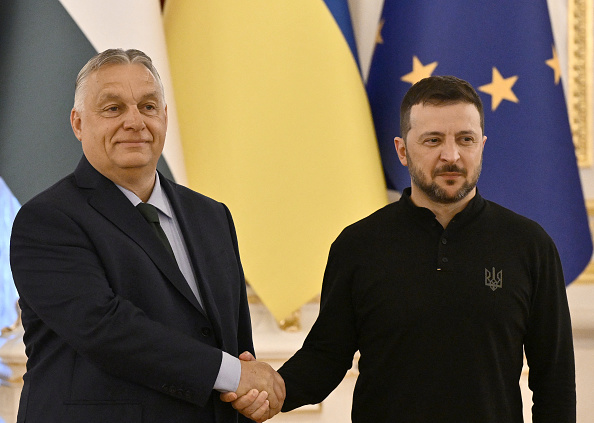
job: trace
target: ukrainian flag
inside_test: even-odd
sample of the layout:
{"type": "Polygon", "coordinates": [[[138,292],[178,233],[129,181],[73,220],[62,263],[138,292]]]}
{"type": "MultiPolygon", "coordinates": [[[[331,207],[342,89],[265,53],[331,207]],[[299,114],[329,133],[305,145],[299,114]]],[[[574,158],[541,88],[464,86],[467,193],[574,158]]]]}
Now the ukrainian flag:
{"type": "Polygon", "coordinates": [[[367,97],[358,67],[346,1],[299,0],[285,1],[255,0],[202,0],[190,1],[168,0],[165,6],[164,23],[187,172],[190,187],[227,204],[234,215],[246,279],[277,320],[281,320],[319,294],[329,246],[343,228],[387,203],[385,184],[367,97]]]}

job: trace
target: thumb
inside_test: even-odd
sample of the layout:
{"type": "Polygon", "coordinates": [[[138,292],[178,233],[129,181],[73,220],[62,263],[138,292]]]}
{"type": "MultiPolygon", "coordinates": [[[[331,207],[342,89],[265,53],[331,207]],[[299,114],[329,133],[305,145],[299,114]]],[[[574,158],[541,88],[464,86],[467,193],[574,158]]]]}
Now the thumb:
{"type": "Polygon", "coordinates": [[[238,397],[236,393],[232,392],[228,392],[224,393],[221,393],[220,396],[221,401],[226,402],[231,402],[237,399],[238,397]]]}
{"type": "Polygon", "coordinates": [[[244,351],[240,356],[239,354],[239,359],[245,361],[256,361],[256,358],[248,351],[244,351]]]}

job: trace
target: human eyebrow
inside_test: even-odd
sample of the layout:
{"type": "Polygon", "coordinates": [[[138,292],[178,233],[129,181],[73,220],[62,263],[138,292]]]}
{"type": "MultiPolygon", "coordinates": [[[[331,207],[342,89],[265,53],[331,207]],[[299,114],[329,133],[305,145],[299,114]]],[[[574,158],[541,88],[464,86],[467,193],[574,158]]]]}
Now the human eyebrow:
{"type": "Polygon", "coordinates": [[[442,132],[436,131],[428,131],[423,133],[418,137],[422,139],[423,138],[440,136],[444,136],[446,135],[442,132]]]}
{"type": "Polygon", "coordinates": [[[464,136],[468,135],[471,136],[475,136],[477,135],[475,131],[471,130],[463,130],[465,131],[460,131],[456,133],[456,136],[464,136]]]}
{"type": "MultiPolygon", "coordinates": [[[[119,95],[112,93],[104,93],[99,96],[98,100],[98,104],[101,104],[112,101],[118,102],[123,101],[119,95]]],[[[153,91],[145,94],[141,97],[138,103],[141,103],[148,100],[158,100],[162,97],[157,91],[153,91]]]]}
{"type": "Polygon", "coordinates": [[[476,143],[479,140],[480,136],[474,131],[470,130],[466,130],[464,131],[460,131],[456,133],[456,138],[458,139],[465,138],[463,139],[470,138],[472,142],[472,143],[476,143]]]}
{"type": "Polygon", "coordinates": [[[138,104],[141,104],[148,101],[154,101],[159,104],[164,103],[165,100],[161,93],[157,91],[152,91],[154,92],[150,92],[143,95],[138,102],[138,104]]]}
{"type": "Polygon", "coordinates": [[[158,92],[154,91],[155,92],[150,92],[143,95],[140,100],[139,103],[143,101],[155,99],[160,99],[161,97],[161,96],[158,92]]]}
{"type": "Polygon", "coordinates": [[[121,102],[121,98],[119,95],[111,93],[104,93],[106,94],[102,94],[98,97],[97,104],[101,105],[105,103],[112,102],[121,102]]]}

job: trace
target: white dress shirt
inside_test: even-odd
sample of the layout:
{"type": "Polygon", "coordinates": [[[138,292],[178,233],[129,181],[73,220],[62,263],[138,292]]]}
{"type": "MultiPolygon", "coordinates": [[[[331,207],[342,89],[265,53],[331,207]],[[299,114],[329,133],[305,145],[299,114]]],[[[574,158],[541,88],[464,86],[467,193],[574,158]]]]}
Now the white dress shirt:
{"type": "MultiPolygon", "coordinates": [[[[156,173],[156,179],[152,194],[147,202],[157,208],[160,224],[170,243],[179,267],[189,286],[204,310],[204,305],[190,260],[187,248],[178,223],[168,198],[162,189],[158,173],[156,173]]],[[[222,360],[218,375],[213,388],[220,392],[233,392],[237,390],[241,375],[241,365],[239,359],[223,351],[222,352],[222,360]]],[[[116,185],[135,207],[143,201],[138,196],[131,191],[123,187],[116,184],[116,185]]]]}

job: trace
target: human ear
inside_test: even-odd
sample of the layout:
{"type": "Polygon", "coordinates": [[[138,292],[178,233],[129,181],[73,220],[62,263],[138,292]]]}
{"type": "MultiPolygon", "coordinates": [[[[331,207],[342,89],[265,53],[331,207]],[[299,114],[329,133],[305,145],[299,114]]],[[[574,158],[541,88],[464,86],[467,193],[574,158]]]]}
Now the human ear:
{"type": "Polygon", "coordinates": [[[403,166],[407,166],[408,165],[407,161],[406,152],[406,144],[403,138],[397,137],[395,137],[394,140],[395,147],[400,161],[403,166]]]}
{"type": "Polygon", "coordinates": [[[73,108],[71,112],[70,118],[71,126],[76,137],[79,141],[82,141],[82,124],[81,117],[79,112],[73,108]]]}

